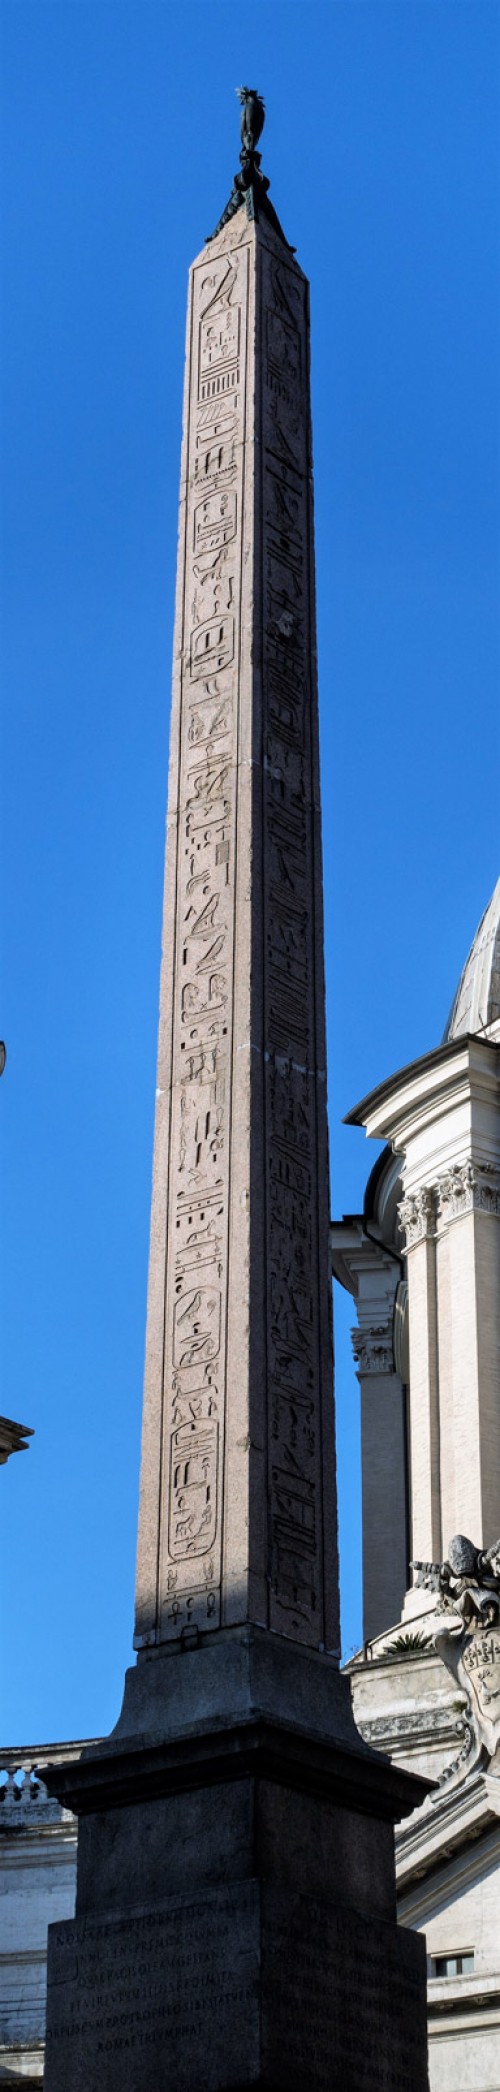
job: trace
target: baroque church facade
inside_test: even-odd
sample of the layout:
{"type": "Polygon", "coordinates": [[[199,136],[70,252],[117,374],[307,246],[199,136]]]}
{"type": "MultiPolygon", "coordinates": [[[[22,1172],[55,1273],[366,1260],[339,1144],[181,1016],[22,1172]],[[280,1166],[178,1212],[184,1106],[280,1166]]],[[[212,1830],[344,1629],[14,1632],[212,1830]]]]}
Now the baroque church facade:
{"type": "Polygon", "coordinates": [[[363,1212],[331,1224],[332,1272],[355,1299],[353,1346],[361,1393],[364,1647],[349,1665],[357,1724],[366,1740],[398,1763],[434,1781],[428,1799],[396,1833],[399,1921],[423,1930],[427,1941],[430,2092],[496,2092],[500,2080],[500,879],[467,958],[441,1046],[390,1077],[349,1114],[349,1121],[386,1143],[368,1180],[363,1212]]]}
{"type": "MultiPolygon", "coordinates": [[[[348,1664],[357,1724],[367,1742],[433,1783],[427,1798],[396,1834],[399,1922],[424,1932],[427,1941],[430,2092],[497,2092],[500,2085],[500,1567],[498,1543],[500,1521],[500,880],[464,968],[442,1044],[380,1085],[349,1117],[385,1145],[368,1179],[363,1212],[331,1223],[332,1271],[355,1300],[354,1353],[361,1394],[364,1594],[363,1648],[348,1664]],[[462,1535],[462,1554],[451,1546],[462,1535]]],[[[3,1752],[0,1810],[0,1872],[3,1918],[0,1945],[0,2082],[15,2092],[42,2085],[43,2071],[47,1924],[74,1913],[77,1823],[44,1789],[36,1766],[79,1756],[81,1743],[3,1752]]]]}

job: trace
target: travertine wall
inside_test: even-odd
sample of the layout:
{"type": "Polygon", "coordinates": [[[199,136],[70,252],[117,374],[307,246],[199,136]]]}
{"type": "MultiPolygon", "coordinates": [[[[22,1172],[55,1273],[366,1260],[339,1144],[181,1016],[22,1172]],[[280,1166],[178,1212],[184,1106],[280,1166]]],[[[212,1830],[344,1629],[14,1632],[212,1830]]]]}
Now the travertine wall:
{"type": "Polygon", "coordinates": [[[491,1546],[500,1529],[500,1179],[494,1147],[491,1163],[477,1163],[473,1152],[436,1177],[415,1188],[401,1209],[407,1236],[410,1336],[411,1492],[413,1559],[441,1560],[455,1532],[467,1532],[479,1546],[491,1546]]]}
{"type": "MultiPolygon", "coordinates": [[[[399,1206],[399,1241],[407,1261],[409,1336],[409,1446],[410,1554],[413,1561],[442,1561],[454,1533],[466,1533],[479,1548],[491,1546],[500,1532],[500,1045],[497,1025],[489,1035],[458,1037],[404,1069],[374,1092],[350,1117],[373,1136],[388,1139],[400,1164],[404,1196],[399,1206]]],[[[420,1590],[408,1593],[405,1612],[422,1611],[433,1595],[420,1590]]]]}
{"type": "Polygon", "coordinates": [[[482,1836],[441,1860],[430,1879],[401,1899],[400,1908],[403,1923],[425,1927],[428,1959],[474,1953],[473,1971],[455,1976],[428,1976],[430,2092],[497,2092],[499,2081],[500,2028],[499,1978],[500,1960],[500,1924],[498,1887],[500,1864],[500,1827],[494,1821],[482,1836]]]}
{"type": "Polygon", "coordinates": [[[414,1245],[408,1275],[409,1347],[410,1355],[410,1554],[413,1559],[440,1560],[442,1551],[440,1461],[439,1402],[437,1359],[437,1306],[435,1245],[427,1236],[414,1245]]]}
{"type": "MultiPolygon", "coordinates": [[[[39,1777],[34,1772],[35,1752],[3,1751],[0,1761],[0,2052],[0,2081],[13,2089],[41,2085],[43,2077],[46,2001],[47,1926],[51,1921],[74,1915],[76,1872],[76,1824],[67,1811],[49,1797],[39,1777]]],[[[45,1748],[46,1758],[64,1755],[64,1745],[58,1753],[45,1748]]],[[[68,1757],[76,1747],[68,1746],[68,1757]]]]}

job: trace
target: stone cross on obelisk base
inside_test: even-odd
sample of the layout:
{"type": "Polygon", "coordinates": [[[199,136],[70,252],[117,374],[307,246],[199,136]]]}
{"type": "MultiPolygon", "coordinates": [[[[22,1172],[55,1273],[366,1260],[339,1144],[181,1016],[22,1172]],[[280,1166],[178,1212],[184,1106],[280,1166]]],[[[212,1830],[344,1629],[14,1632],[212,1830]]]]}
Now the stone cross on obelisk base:
{"type": "Polygon", "coordinates": [[[166,863],[166,884],[137,1587],[136,1666],[127,1675],[122,1715],[110,1739],[43,1777],[80,1819],[76,1920],[50,1928],[45,2092],[245,2092],[426,2092],[425,1943],[396,1927],[392,1825],[422,1797],[422,1785],[364,1746],[353,1725],[348,1682],[340,1675],[328,1221],[328,1169],[307,285],[270,204],[256,146],[265,113],[256,92],[243,89],[240,172],[220,225],[191,268],[189,295],[166,863]]]}

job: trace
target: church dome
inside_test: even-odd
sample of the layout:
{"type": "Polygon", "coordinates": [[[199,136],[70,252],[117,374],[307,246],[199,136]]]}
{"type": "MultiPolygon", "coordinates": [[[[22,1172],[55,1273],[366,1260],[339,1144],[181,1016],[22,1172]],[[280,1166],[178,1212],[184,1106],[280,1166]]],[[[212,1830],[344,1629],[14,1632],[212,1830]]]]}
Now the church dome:
{"type": "Polygon", "coordinates": [[[500,1020],[500,877],[478,927],[460,979],[444,1035],[443,1044],[464,1034],[482,1031],[500,1020]]]}

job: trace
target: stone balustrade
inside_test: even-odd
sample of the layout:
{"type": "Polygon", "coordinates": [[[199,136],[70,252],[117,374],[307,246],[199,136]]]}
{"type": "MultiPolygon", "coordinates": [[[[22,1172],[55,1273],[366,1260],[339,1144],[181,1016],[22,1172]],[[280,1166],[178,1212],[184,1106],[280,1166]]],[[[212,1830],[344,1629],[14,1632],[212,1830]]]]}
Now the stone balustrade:
{"type": "Polygon", "coordinates": [[[0,1750],[0,1833],[15,1827],[28,1828],[39,1824],[42,1814],[45,1821],[72,1821],[71,1813],[50,1797],[39,1771],[39,1765],[59,1762],[63,1759],[79,1757],[83,1745],[70,1743],[66,1746],[41,1746],[39,1751],[14,1747],[0,1750]]]}
{"type": "Polygon", "coordinates": [[[12,1821],[14,1815],[22,1818],[23,1823],[42,1807],[50,1805],[46,1788],[37,1774],[36,1766],[24,1760],[21,1764],[17,1761],[4,1763],[4,1753],[0,1765],[0,1828],[6,1828],[12,1821]]]}
{"type": "Polygon", "coordinates": [[[83,1745],[79,1742],[61,1745],[5,1748],[0,1752],[0,2081],[29,2092],[43,2083],[44,2052],[47,1930],[49,1922],[72,1916],[75,1897],[77,1825],[70,1811],[49,1795],[38,1768],[80,1756],[83,1745]]]}

